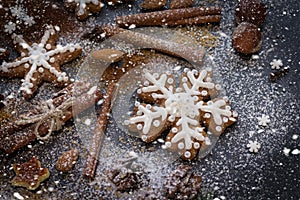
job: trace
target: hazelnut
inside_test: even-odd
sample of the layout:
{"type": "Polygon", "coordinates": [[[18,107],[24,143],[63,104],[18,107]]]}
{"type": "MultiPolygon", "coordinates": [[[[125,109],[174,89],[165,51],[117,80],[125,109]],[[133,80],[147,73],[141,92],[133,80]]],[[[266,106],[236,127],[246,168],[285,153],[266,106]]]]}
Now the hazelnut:
{"type": "Polygon", "coordinates": [[[239,24],[243,22],[247,22],[260,26],[264,23],[266,16],[266,9],[265,4],[261,3],[259,0],[242,0],[237,4],[236,8],[235,17],[236,22],[239,24]]]}
{"type": "Polygon", "coordinates": [[[247,22],[243,22],[237,26],[233,33],[232,38],[232,44],[235,49],[239,52],[245,54],[251,54],[256,52],[261,48],[262,38],[261,34],[257,26],[253,24],[247,22]]]}

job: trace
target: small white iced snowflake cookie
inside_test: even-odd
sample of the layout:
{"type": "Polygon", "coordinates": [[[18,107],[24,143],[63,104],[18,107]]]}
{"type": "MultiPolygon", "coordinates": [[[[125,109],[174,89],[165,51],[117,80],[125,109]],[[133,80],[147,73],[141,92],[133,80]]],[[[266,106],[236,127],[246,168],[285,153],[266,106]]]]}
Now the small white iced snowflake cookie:
{"type": "Polygon", "coordinates": [[[87,18],[90,14],[91,13],[96,13],[100,11],[102,6],[100,0],[64,0],[64,3],[65,7],[73,11],[75,10],[76,17],[80,20],[83,20],[87,18]]]}
{"type": "Polygon", "coordinates": [[[223,132],[226,127],[237,121],[237,113],[233,112],[229,106],[229,102],[227,98],[214,98],[220,89],[219,85],[212,82],[212,74],[211,69],[203,70],[199,71],[195,70],[185,69],[183,73],[178,88],[176,85],[176,81],[173,75],[169,72],[161,74],[156,73],[152,74],[146,70],[145,75],[145,80],[142,87],[137,92],[139,97],[144,103],[136,102],[135,107],[134,116],[124,122],[130,131],[137,132],[142,140],[146,142],[150,142],[154,140],[166,130],[170,131],[166,138],[164,146],[170,150],[178,152],[183,159],[189,160],[194,159],[202,145],[210,145],[210,141],[206,133],[206,129],[218,136],[223,132]]]}
{"type": "Polygon", "coordinates": [[[48,26],[42,37],[39,42],[35,43],[30,43],[25,41],[22,36],[14,34],[13,33],[12,37],[14,41],[17,45],[17,49],[21,56],[14,61],[8,63],[4,61],[0,67],[0,76],[13,77],[25,77],[22,80],[22,84],[20,89],[26,99],[30,98],[37,88],[39,84],[43,81],[51,82],[59,86],[64,86],[69,83],[69,79],[66,73],[60,71],[60,65],[61,65],[74,59],[80,55],[82,50],[78,44],[67,44],[66,46],[56,45],[55,46],[57,35],[56,31],[53,26],[48,26]]]}

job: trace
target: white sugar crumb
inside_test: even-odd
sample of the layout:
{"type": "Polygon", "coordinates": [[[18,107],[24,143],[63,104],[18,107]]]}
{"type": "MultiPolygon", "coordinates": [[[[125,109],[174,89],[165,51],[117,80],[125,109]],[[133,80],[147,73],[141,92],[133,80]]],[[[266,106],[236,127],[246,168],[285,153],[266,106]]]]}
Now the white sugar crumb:
{"type": "Polygon", "coordinates": [[[127,28],[132,29],[136,28],[136,25],[134,24],[132,24],[127,28]]]}
{"type": "Polygon", "coordinates": [[[294,134],[292,137],[293,140],[297,140],[299,137],[299,135],[294,134]]]}
{"type": "Polygon", "coordinates": [[[291,150],[292,149],[289,149],[285,147],[284,146],[283,153],[287,156],[288,156],[291,150]]]}
{"type": "Polygon", "coordinates": [[[256,60],[259,59],[259,55],[252,55],[252,57],[251,55],[252,59],[256,60]]]}
{"type": "Polygon", "coordinates": [[[85,125],[90,126],[92,121],[91,119],[86,119],[84,122],[85,125]]]}
{"type": "Polygon", "coordinates": [[[54,191],[54,187],[48,187],[48,191],[51,192],[53,192],[54,191]]]}
{"type": "Polygon", "coordinates": [[[14,192],[13,195],[16,199],[21,200],[23,200],[26,199],[17,192],[14,192]]]}
{"type": "Polygon", "coordinates": [[[296,149],[295,149],[293,150],[292,150],[291,154],[296,155],[300,154],[300,150],[296,149]]]}

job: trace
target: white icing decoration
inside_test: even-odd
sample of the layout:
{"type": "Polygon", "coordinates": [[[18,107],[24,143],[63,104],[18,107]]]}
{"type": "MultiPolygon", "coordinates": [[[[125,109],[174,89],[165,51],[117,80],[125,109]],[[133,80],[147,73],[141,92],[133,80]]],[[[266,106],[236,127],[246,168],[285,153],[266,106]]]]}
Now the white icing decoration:
{"type": "Polygon", "coordinates": [[[34,43],[30,46],[21,36],[14,34],[12,36],[14,42],[19,44],[24,50],[28,51],[28,55],[26,55],[22,51],[22,58],[13,62],[7,63],[4,61],[0,67],[0,70],[7,72],[12,68],[18,67],[24,64],[24,68],[30,68],[24,79],[21,86],[20,91],[24,91],[28,94],[33,94],[31,89],[33,86],[32,82],[32,78],[37,71],[43,73],[46,68],[49,72],[53,74],[57,77],[57,81],[64,82],[68,81],[68,78],[65,72],[60,72],[49,63],[55,62],[54,56],[58,54],[70,51],[70,49],[78,49],[82,48],[78,45],[71,45],[69,44],[65,46],[57,45],[57,48],[48,50],[46,47],[51,35],[55,33],[53,26],[48,26],[42,38],[40,43],[34,43]]]}
{"type": "Polygon", "coordinates": [[[222,107],[226,106],[226,101],[223,99],[218,99],[217,101],[213,102],[214,101],[210,101],[206,104],[208,105],[202,105],[205,103],[202,101],[197,104],[197,105],[199,109],[205,112],[208,112],[212,114],[214,122],[217,124],[215,125],[222,125],[222,116],[230,117],[232,114],[233,113],[229,110],[223,109],[222,107]]]}
{"type": "Polygon", "coordinates": [[[143,115],[137,116],[130,118],[129,123],[132,124],[143,122],[144,126],[142,131],[144,135],[150,131],[154,121],[159,119],[163,120],[168,119],[168,121],[173,122],[177,118],[176,126],[181,128],[172,127],[171,131],[175,134],[170,143],[178,143],[178,149],[191,149],[193,146],[193,140],[204,141],[203,130],[200,126],[198,120],[195,118],[200,115],[198,102],[199,98],[196,96],[201,94],[199,88],[212,89],[216,86],[214,83],[204,81],[206,80],[208,73],[205,69],[201,71],[185,69],[186,76],[182,78],[182,88],[176,88],[174,93],[174,86],[171,85],[173,78],[170,78],[170,74],[165,74],[159,75],[158,73],[152,74],[145,70],[146,85],[141,88],[142,92],[151,93],[152,97],[156,99],[165,99],[164,107],[153,106],[154,109],[146,108],[142,105],[138,106],[138,114],[143,113],[143,115]]]}

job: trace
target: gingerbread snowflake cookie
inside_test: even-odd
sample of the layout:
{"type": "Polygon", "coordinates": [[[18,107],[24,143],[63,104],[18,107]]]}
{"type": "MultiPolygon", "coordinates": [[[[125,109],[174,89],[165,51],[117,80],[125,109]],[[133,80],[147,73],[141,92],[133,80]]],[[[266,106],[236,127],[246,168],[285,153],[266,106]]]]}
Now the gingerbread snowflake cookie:
{"type": "Polygon", "coordinates": [[[25,98],[28,100],[37,89],[39,84],[43,81],[51,82],[58,86],[64,86],[69,83],[69,79],[66,73],[60,70],[60,66],[74,59],[80,55],[82,51],[81,47],[77,44],[68,44],[65,46],[55,45],[57,37],[57,32],[59,29],[58,27],[48,26],[42,37],[39,42],[35,43],[30,43],[24,40],[22,36],[14,34],[12,36],[13,39],[21,56],[14,61],[10,62],[3,62],[0,68],[0,76],[13,77],[24,77],[22,80],[22,84],[20,90],[22,91],[25,98]]]}
{"type": "Polygon", "coordinates": [[[229,101],[226,97],[220,98],[214,98],[218,93],[221,88],[220,84],[215,84],[212,80],[212,73],[211,69],[204,69],[200,71],[188,69],[186,68],[182,74],[177,87],[177,81],[172,73],[168,72],[161,74],[155,73],[153,74],[148,71],[144,73],[145,80],[142,87],[136,91],[138,96],[143,103],[137,101],[135,104],[134,115],[124,122],[130,132],[137,132],[142,140],[146,142],[151,142],[158,138],[163,132],[168,131],[164,146],[169,150],[178,152],[183,159],[189,160],[195,158],[200,149],[204,145],[210,145],[210,140],[207,133],[217,136],[223,133],[226,127],[237,121],[237,113],[233,111],[229,105],[229,101]]]}
{"type": "Polygon", "coordinates": [[[101,4],[100,0],[64,0],[64,3],[65,7],[73,11],[75,10],[76,17],[80,20],[84,20],[85,19],[92,13],[96,13],[100,11],[102,6],[102,2],[101,4]]]}

